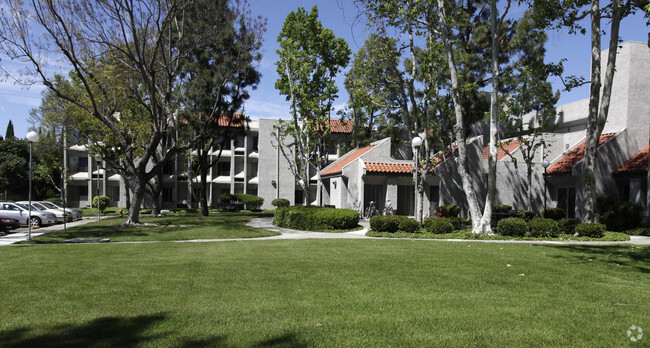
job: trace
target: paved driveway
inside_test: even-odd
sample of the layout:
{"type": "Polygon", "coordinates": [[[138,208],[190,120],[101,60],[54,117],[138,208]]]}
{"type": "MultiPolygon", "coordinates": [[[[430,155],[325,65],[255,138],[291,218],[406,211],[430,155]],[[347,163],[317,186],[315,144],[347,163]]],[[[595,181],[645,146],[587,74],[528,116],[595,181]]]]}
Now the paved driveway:
{"type": "MultiPolygon", "coordinates": [[[[21,227],[21,228],[10,231],[7,235],[0,237],[0,246],[9,245],[21,241],[27,240],[28,231],[28,227],[21,227]]],[[[38,236],[52,231],[63,230],[65,225],[61,224],[56,224],[50,226],[33,229],[31,233],[32,237],[38,236]]],[[[81,220],[66,223],[66,228],[83,224],[90,222],[97,221],[96,216],[91,218],[85,218],[81,220]]]]}

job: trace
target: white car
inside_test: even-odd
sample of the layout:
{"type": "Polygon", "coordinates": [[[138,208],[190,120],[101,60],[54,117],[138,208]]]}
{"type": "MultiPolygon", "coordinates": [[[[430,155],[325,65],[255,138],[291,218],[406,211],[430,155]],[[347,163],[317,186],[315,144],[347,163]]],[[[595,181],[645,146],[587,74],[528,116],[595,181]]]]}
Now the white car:
{"type": "Polygon", "coordinates": [[[0,215],[11,217],[19,220],[21,225],[28,225],[29,222],[33,226],[52,225],[56,223],[56,218],[55,214],[38,210],[32,210],[30,215],[28,206],[19,203],[5,202],[0,202],[0,215]]]}
{"type": "MultiPolygon", "coordinates": [[[[37,210],[46,211],[54,214],[58,223],[68,222],[72,221],[72,213],[69,211],[64,212],[62,209],[56,208],[50,208],[41,203],[42,202],[32,201],[32,210],[36,209],[37,210]]],[[[27,205],[30,203],[27,201],[20,201],[19,204],[27,205]]]]}
{"type": "MultiPolygon", "coordinates": [[[[83,218],[82,212],[78,209],[70,208],[66,207],[64,212],[70,212],[72,215],[73,220],[82,220],[83,218]]],[[[52,202],[44,201],[40,201],[37,203],[39,203],[50,209],[59,209],[63,210],[64,208],[63,206],[52,202]]]]}

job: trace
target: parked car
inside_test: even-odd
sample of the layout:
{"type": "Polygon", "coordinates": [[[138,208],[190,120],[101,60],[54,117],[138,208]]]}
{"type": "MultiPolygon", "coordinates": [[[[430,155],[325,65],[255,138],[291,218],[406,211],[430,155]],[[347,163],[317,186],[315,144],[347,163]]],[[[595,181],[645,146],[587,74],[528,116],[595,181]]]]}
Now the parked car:
{"type": "Polygon", "coordinates": [[[11,230],[16,229],[20,227],[20,223],[18,219],[16,219],[6,216],[0,216],[0,232],[10,231],[11,230]]]}
{"type": "MultiPolygon", "coordinates": [[[[83,219],[83,215],[80,209],[70,208],[66,207],[65,210],[66,212],[70,212],[72,215],[73,220],[81,220],[83,219]]],[[[52,202],[44,201],[37,202],[51,209],[59,209],[63,210],[64,208],[63,206],[52,202]]]]}
{"type": "MultiPolygon", "coordinates": [[[[49,212],[55,214],[58,223],[63,223],[64,221],[68,222],[72,221],[72,215],[70,211],[65,211],[65,214],[62,209],[56,208],[50,208],[46,206],[40,202],[36,201],[32,201],[32,209],[40,210],[49,212]]],[[[27,205],[30,203],[27,201],[20,201],[19,204],[27,205]]]]}
{"type": "Polygon", "coordinates": [[[18,219],[21,225],[28,225],[29,222],[33,226],[51,225],[56,223],[56,217],[53,213],[37,210],[32,210],[30,215],[28,206],[19,203],[5,202],[0,202],[0,215],[7,216],[13,218],[18,219]]]}

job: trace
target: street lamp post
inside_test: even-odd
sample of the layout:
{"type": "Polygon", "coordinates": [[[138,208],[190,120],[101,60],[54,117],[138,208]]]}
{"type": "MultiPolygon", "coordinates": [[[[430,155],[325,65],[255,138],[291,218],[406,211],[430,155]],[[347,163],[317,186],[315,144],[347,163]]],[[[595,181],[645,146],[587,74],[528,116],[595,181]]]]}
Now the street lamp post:
{"type": "Polygon", "coordinates": [[[419,176],[418,169],[419,153],[419,149],[422,143],[422,139],[418,136],[417,136],[412,139],[412,145],[414,149],[413,165],[414,177],[414,215],[416,220],[419,221],[421,220],[421,214],[418,214],[418,210],[419,176]]]}
{"type": "Polygon", "coordinates": [[[545,159],[544,159],[541,164],[544,169],[544,180],[543,180],[545,192],[544,190],[544,210],[542,211],[546,210],[547,206],[547,186],[546,181],[547,169],[550,165],[550,162],[545,159]]]}
{"type": "Polygon", "coordinates": [[[100,162],[102,158],[100,154],[96,154],[97,170],[97,206],[98,220],[99,222],[101,218],[100,211],[100,162]]]}
{"type": "Polygon", "coordinates": [[[28,209],[29,207],[28,220],[28,240],[31,240],[31,231],[32,227],[31,216],[31,205],[32,183],[32,153],[33,143],[39,141],[39,134],[33,131],[27,133],[26,137],[30,143],[29,166],[29,189],[28,196],[29,202],[28,209]]]}

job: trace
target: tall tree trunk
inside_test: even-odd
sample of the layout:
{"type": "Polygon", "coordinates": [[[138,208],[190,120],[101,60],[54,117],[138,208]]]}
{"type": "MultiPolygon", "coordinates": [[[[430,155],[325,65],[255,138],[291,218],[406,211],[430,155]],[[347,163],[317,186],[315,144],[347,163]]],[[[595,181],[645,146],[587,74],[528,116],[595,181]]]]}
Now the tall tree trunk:
{"type": "Polygon", "coordinates": [[[202,147],[199,151],[198,156],[200,171],[200,206],[201,216],[206,217],[209,215],[207,197],[207,176],[209,168],[208,167],[208,152],[202,147]]]}
{"type": "Polygon", "coordinates": [[[468,206],[470,217],[472,221],[472,233],[481,233],[481,223],[482,217],[476,194],[474,190],[474,183],[469,171],[464,124],[464,115],[460,100],[460,94],[458,76],[454,58],[453,49],[449,40],[449,31],[444,8],[444,0],[438,0],[438,17],[449,68],[452,86],[452,97],[456,119],[456,123],[454,129],[458,146],[458,170],[462,183],[468,206]]]}
{"type": "Polygon", "coordinates": [[[496,142],[497,138],[498,98],[498,82],[499,76],[498,53],[499,51],[497,13],[496,0],[491,0],[490,2],[492,41],[492,90],[491,95],[489,143],[488,174],[488,190],[483,215],[479,229],[481,234],[492,234],[491,221],[493,207],[495,202],[496,190],[497,158],[498,152],[496,142]]]}
{"type": "Polygon", "coordinates": [[[597,189],[595,173],[595,167],[597,156],[597,150],[600,138],[608,116],[618,45],[620,22],[622,17],[620,0],[614,0],[613,5],[613,15],[610,33],[609,51],[604,84],[601,84],[601,50],[600,42],[601,38],[600,22],[601,18],[598,0],[591,0],[591,16],[592,64],[589,109],[583,170],[583,204],[584,210],[582,216],[582,222],[597,222],[596,209],[597,189]],[[603,86],[602,101],[600,97],[601,85],[603,86]]]}
{"type": "Polygon", "coordinates": [[[126,221],[122,225],[128,226],[131,225],[137,225],[140,223],[139,218],[139,214],[141,206],[144,196],[146,188],[146,184],[147,180],[145,175],[142,172],[130,179],[130,185],[133,190],[133,194],[131,198],[130,205],[126,221]]]}

